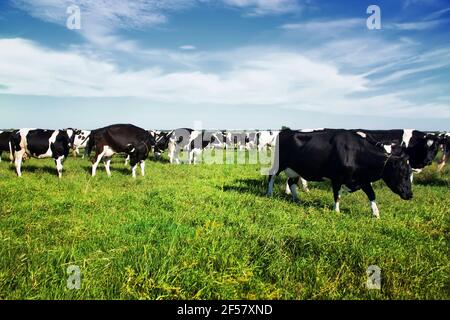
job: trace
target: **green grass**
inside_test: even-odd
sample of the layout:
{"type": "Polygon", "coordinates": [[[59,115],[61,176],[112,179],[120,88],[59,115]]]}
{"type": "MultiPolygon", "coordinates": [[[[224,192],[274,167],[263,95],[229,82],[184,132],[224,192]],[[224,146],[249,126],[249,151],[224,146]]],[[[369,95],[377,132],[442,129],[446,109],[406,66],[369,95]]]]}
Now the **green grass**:
{"type": "Polygon", "coordinates": [[[23,178],[17,179],[7,160],[0,163],[0,299],[450,299],[449,261],[450,173],[449,168],[439,175],[434,165],[415,178],[413,201],[403,201],[380,182],[374,184],[382,220],[373,220],[365,193],[347,194],[342,198],[340,215],[333,211],[332,195],[328,183],[311,183],[311,193],[300,192],[302,204],[296,204],[283,194],[284,176],[278,178],[272,199],[265,197],[266,183],[257,165],[171,165],[166,163],[147,161],[147,175],[134,180],[120,158],[114,159],[112,178],[108,178],[101,165],[96,179],[89,177],[89,161],[71,158],[66,161],[63,180],[57,181],[53,161],[31,159],[24,164],[23,178]],[[382,290],[368,290],[366,270],[371,265],[378,265],[382,270],[382,290]],[[68,265],[79,265],[82,273],[81,290],[66,289],[68,265]]]}

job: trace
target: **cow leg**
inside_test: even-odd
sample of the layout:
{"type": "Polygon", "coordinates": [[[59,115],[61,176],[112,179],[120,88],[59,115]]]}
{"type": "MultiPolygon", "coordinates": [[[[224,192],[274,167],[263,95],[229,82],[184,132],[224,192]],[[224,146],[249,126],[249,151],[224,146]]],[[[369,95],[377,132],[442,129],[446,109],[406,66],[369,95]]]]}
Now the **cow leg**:
{"type": "Polygon", "coordinates": [[[339,213],[340,211],[340,197],[341,183],[332,181],[332,185],[333,193],[335,205],[334,208],[335,211],[339,213]]]}
{"type": "Polygon", "coordinates": [[[9,142],[9,149],[10,153],[9,157],[11,162],[11,165],[14,161],[14,155],[11,142],[9,142]]]}
{"type": "Polygon", "coordinates": [[[301,200],[298,198],[297,189],[297,184],[299,179],[298,177],[296,178],[289,178],[287,182],[288,188],[289,186],[290,194],[292,194],[293,201],[298,202],[301,200]]]}
{"type": "Polygon", "coordinates": [[[110,167],[111,161],[111,157],[104,157],[103,160],[104,164],[108,177],[111,177],[112,174],[111,173],[110,167]]]}
{"type": "Polygon", "coordinates": [[[95,158],[94,156],[94,160],[92,168],[92,176],[94,177],[96,174],[97,168],[100,163],[100,162],[105,154],[105,151],[101,152],[103,153],[97,154],[96,154],[95,158]]]}
{"type": "Polygon", "coordinates": [[[129,154],[125,160],[125,164],[123,165],[127,166],[129,161],[130,161],[130,156],[129,154]]]}
{"type": "Polygon", "coordinates": [[[136,178],[136,174],[137,164],[133,165],[132,166],[132,177],[135,178],[136,178]]]}
{"type": "Polygon", "coordinates": [[[273,193],[273,188],[275,180],[276,175],[270,175],[269,178],[269,183],[267,196],[272,197],[273,193]]]}
{"type": "Polygon", "coordinates": [[[308,183],[305,179],[301,178],[300,178],[302,185],[302,187],[305,192],[309,192],[310,191],[308,187],[308,183]]]}
{"type": "Polygon", "coordinates": [[[444,154],[443,158],[442,159],[439,163],[438,166],[438,170],[439,172],[442,171],[442,170],[444,167],[448,159],[449,154],[444,154]]]}
{"type": "Polygon", "coordinates": [[[378,219],[379,217],[380,219],[379,211],[375,199],[376,199],[374,190],[373,189],[371,184],[369,182],[368,184],[364,184],[361,189],[365,192],[369,199],[371,208],[372,210],[373,216],[378,219]]]}
{"type": "Polygon", "coordinates": [[[57,171],[58,175],[58,176],[61,180],[62,177],[63,165],[64,156],[61,156],[57,158],[56,157],[55,162],[57,171]]]}
{"type": "Polygon", "coordinates": [[[145,160],[143,160],[140,162],[141,174],[143,176],[145,176],[145,160]]]}
{"type": "Polygon", "coordinates": [[[20,177],[22,176],[21,169],[22,162],[25,152],[26,151],[22,149],[20,150],[15,152],[14,156],[15,162],[16,174],[17,172],[18,177],[20,177]]]}

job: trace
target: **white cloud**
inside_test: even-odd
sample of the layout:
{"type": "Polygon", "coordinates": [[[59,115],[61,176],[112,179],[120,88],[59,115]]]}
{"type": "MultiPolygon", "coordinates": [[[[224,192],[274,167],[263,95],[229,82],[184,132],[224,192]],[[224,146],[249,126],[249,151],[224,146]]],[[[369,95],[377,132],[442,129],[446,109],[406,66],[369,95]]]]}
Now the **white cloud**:
{"type": "Polygon", "coordinates": [[[250,9],[250,14],[253,15],[282,14],[293,12],[300,10],[299,1],[293,0],[221,0],[227,5],[234,6],[234,7],[250,9]]]}
{"type": "Polygon", "coordinates": [[[99,97],[134,97],[145,98],[155,103],[166,103],[182,105],[193,105],[274,106],[274,112],[281,112],[277,107],[319,111],[327,113],[393,115],[412,117],[426,117],[439,111],[439,117],[450,117],[450,107],[440,103],[429,103],[424,106],[420,106],[407,100],[401,93],[372,95],[370,91],[370,80],[363,76],[351,74],[343,74],[335,66],[308,58],[301,54],[282,49],[258,47],[215,53],[202,53],[194,56],[192,63],[218,61],[225,66],[222,71],[207,72],[200,63],[195,70],[168,72],[156,67],[137,70],[121,70],[114,64],[78,52],[56,51],[43,48],[30,41],[19,39],[1,39],[0,44],[0,83],[5,87],[0,87],[0,93],[28,95],[99,97]]]}
{"type": "Polygon", "coordinates": [[[325,32],[332,33],[338,31],[340,32],[344,30],[351,29],[357,27],[366,28],[366,19],[352,18],[350,19],[329,20],[319,21],[312,21],[297,23],[291,23],[282,25],[281,28],[287,30],[300,30],[310,32],[325,32]]]}
{"type": "Polygon", "coordinates": [[[437,27],[449,21],[450,20],[446,20],[442,19],[443,20],[436,20],[424,21],[412,22],[394,23],[390,23],[386,25],[387,30],[388,29],[392,29],[404,31],[420,31],[432,29],[437,27]]]}
{"type": "Polygon", "coordinates": [[[197,48],[195,46],[191,45],[183,45],[179,47],[181,50],[196,50],[197,48]]]}

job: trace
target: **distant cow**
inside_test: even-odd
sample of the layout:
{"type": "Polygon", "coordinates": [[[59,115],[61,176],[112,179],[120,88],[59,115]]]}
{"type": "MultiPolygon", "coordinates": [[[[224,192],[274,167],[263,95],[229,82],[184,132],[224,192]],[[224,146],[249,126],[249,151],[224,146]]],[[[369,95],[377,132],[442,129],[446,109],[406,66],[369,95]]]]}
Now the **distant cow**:
{"type": "Polygon", "coordinates": [[[72,130],[54,130],[32,129],[20,129],[13,134],[10,139],[12,148],[14,155],[14,160],[17,174],[20,178],[22,176],[21,169],[22,162],[25,156],[31,156],[39,159],[46,158],[54,158],[59,178],[62,178],[63,162],[68,156],[74,138],[72,130]]]}
{"type": "Polygon", "coordinates": [[[335,210],[339,212],[340,189],[343,185],[352,192],[362,189],[369,198],[373,215],[379,219],[379,211],[375,201],[375,194],[371,183],[381,179],[385,181],[389,188],[403,199],[407,200],[412,198],[411,182],[412,170],[408,162],[408,156],[388,155],[362,137],[353,132],[345,130],[337,130],[306,133],[289,129],[281,131],[277,139],[274,168],[270,171],[268,196],[272,195],[275,176],[284,171],[289,178],[288,183],[294,199],[298,200],[296,186],[300,176],[310,181],[322,181],[325,177],[331,180],[335,203],[335,210]]]}
{"type": "Polygon", "coordinates": [[[0,161],[1,163],[2,159],[1,157],[3,152],[7,152],[9,153],[9,157],[12,163],[14,159],[13,156],[12,147],[10,141],[11,137],[13,133],[12,131],[0,131],[0,161]]]}
{"type": "Polygon", "coordinates": [[[94,130],[91,133],[87,148],[89,152],[95,146],[96,153],[92,161],[92,176],[95,176],[99,163],[103,160],[107,174],[111,177],[110,165],[112,156],[117,153],[125,153],[130,156],[130,162],[132,170],[132,175],[135,179],[137,165],[140,164],[142,177],[145,175],[145,160],[148,156],[152,148],[155,144],[155,140],[146,130],[130,124],[118,124],[94,130]]]}
{"type": "Polygon", "coordinates": [[[442,149],[443,156],[438,165],[438,171],[442,171],[442,170],[444,167],[449,158],[450,152],[450,133],[445,133],[440,136],[440,145],[442,149]]]}
{"type": "Polygon", "coordinates": [[[170,163],[180,163],[179,155],[181,151],[189,152],[189,164],[196,164],[198,159],[201,157],[202,152],[206,147],[214,145],[223,145],[222,137],[220,132],[201,130],[203,131],[186,128],[180,128],[174,130],[171,134],[168,148],[169,152],[169,157],[170,163]]]}

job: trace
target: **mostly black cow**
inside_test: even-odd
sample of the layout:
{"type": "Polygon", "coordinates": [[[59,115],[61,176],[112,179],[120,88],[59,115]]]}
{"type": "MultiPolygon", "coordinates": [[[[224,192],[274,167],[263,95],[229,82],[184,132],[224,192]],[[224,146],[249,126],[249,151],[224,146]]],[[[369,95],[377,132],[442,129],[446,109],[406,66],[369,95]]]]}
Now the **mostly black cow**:
{"type": "Polygon", "coordinates": [[[108,176],[111,176],[110,164],[112,156],[117,153],[124,153],[130,156],[130,163],[132,170],[132,175],[135,179],[137,165],[140,164],[142,176],[145,176],[145,161],[155,143],[155,139],[150,135],[148,131],[130,124],[117,124],[91,131],[87,149],[89,153],[94,146],[96,153],[92,161],[92,176],[96,176],[97,167],[103,159],[108,176]]]}
{"type": "Polygon", "coordinates": [[[300,175],[309,181],[321,181],[325,178],[331,179],[335,203],[335,210],[339,211],[340,190],[343,185],[352,192],[362,189],[369,198],[373,215],[379,219],[379,211],[376,204],[375,193],[370,183],[383,179],[391,190],[397,194],[403,199],[412,199],[411,182],[412,170],[409,164],[407,155],[399,156],[385,153],[362,137],[351,131],[343,130],[322,131],[307,133],[283,129],[277,138],[275,159],[274,166],[270,172],[268,196],[272,195],[275,176],[284,171],[289,178],[288,183],[294,199],[298,200],[296,188],[300,175]]]}

